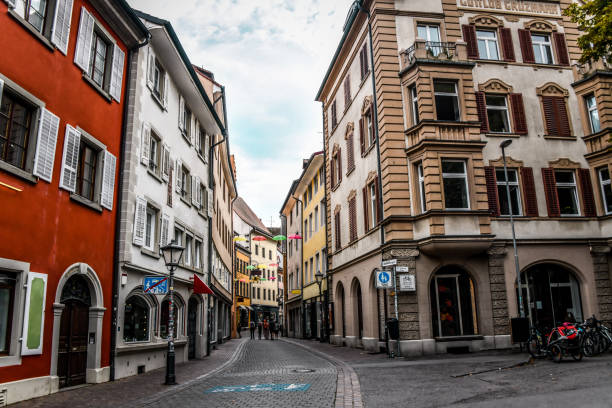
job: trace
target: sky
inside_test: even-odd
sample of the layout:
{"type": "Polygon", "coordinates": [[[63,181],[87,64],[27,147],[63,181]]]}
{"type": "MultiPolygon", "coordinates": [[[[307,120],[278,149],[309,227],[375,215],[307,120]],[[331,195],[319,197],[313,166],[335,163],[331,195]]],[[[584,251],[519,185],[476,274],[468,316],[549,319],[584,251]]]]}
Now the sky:
{"type": "Polygon", "coordinates": [[[172,2],[159,0],[127,0],[132,7],[171,22],[192,63],[213,71],[217,81],[226,87],[230,149],[236,158],[238,192],[267,226],[280,226],[279,212],[291,184],[302,172],[302,159],[323,148],[321,104],[314,100],[341,37],[344,23],[352,0],[176,0],[172,2]]]}

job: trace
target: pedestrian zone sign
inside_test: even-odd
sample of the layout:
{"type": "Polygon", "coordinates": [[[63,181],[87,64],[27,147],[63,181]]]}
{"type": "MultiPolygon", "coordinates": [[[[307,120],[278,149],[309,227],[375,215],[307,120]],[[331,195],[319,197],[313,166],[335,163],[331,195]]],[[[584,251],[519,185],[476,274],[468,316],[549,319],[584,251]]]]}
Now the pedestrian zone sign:
{"type": "Polygon", "coordinates": [[[249,392],[272,391],[305,391],[310,388],[310,384],[301,384],[255,384],[249,385],[227,386],[219,386],[206,390],[205,393],[218,393],[241,392],[249,392]]]}
{"type": "Polygon", "coordinates": [[[376,287],[379,288],[392,288],[393,284],[391,276],[391,272],[387,270],[377,270],[376,273],[376,287]]]}
{"type": "Polygon", "coordinates": [[[144,292],[150,294],[165,295],[168,291],[168,282],[167,278],[158,276],[150,276],[144,277],[143,288],[144,292]]]}

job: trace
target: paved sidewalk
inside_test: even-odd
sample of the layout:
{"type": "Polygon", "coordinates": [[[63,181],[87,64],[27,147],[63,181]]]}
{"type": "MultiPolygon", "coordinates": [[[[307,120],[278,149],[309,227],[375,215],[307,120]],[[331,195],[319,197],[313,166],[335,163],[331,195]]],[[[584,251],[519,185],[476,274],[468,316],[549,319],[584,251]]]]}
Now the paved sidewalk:
{"type": "Polygon", "coordinates": [[[234,339],[218,346],[216,350],[211,350],[211,355],[202,359],[189,361],[176,366],[176,376],[178,384],[174,386],[167,386],[163,385],[165,378],[165,367],[141,375],[124,378],[117,381],[79,387],[63,391],[50,395],[26,401],[11,405],[12,408],[37,408],[94,407],[98,408],[111,407],[130,407],[139,406],[155,400],[170,392],[184,388],[197,381],[213,375],[233,363],[248,339],[244,337],[240,339],[234,339]]]}

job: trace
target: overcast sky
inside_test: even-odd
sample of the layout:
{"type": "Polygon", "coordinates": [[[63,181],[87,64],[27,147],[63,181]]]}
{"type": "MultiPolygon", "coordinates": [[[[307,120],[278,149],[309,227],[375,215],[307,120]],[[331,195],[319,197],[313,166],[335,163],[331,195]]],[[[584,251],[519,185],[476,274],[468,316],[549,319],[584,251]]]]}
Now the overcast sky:
{"type": "Polygon", "coordinates": [[[314,99],[342,34],[342,27],[352,0],[183,0],[171,2],[159,0],[127,0],[132,7],[171,22],[192,63],[213,71],[216,80],[226,86],[229,131],[231,152],[236,155],[238,192],[266,224],[280,225],[278,214],[292,181],[300,175],[302,158],[307,158],[315,151],[322,150],[322,129],[321,106],[314,99]]]}

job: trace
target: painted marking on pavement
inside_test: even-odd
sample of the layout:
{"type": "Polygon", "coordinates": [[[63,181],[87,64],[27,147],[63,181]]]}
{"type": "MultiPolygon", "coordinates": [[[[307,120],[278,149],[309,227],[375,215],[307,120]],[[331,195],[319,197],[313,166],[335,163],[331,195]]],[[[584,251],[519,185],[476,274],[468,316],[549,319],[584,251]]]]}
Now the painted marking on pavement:
{"type": "Polygon", "coordinates": [[[240,392],[248,392],[271,391],[305,391],[310,388],[310,384],[254,384],[250,385],[226,386],[219,386],[206,390],[205,393],[217,393],[240,392]]]}

